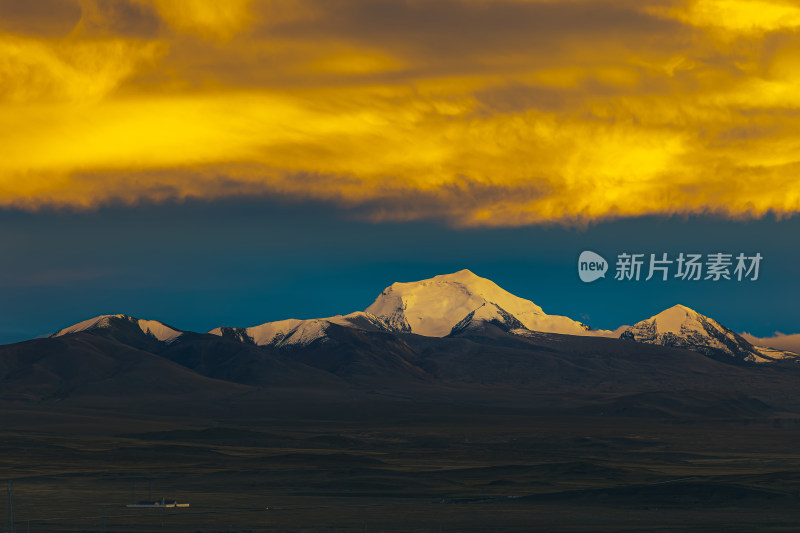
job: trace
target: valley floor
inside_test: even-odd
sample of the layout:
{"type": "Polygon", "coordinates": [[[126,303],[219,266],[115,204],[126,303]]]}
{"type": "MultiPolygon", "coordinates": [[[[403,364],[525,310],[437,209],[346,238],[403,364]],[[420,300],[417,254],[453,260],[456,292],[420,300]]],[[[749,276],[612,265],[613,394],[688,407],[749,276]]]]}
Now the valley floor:
{"type": "MultiPolygon", "coordinates": [[[[676,531],[785,532],[800,530],[800,417],[776,413],[761,417],[730,419],[662,419],[579,414],[547,410],[533,411],[484,408],[470,413],[421,406],[414,412],[389,402],[378,408],[356,401],[337,418],[328,412],[300,418],[288,407],[284,416],[229,413],[209,419],[171,415],[138,415],[84,408],[46,408],[8,406],[0,410],[0,480],[14,479],[14,524],[18,532],[290,532],[396,532],[561,531],[565,532],[676,531]],[[189,509],[128,509],[135,480],[136,499],[164,497],[192,504],[189,509]]],[[[6,521],[5,504],[0,509],[3,525],[6,521]]]]}

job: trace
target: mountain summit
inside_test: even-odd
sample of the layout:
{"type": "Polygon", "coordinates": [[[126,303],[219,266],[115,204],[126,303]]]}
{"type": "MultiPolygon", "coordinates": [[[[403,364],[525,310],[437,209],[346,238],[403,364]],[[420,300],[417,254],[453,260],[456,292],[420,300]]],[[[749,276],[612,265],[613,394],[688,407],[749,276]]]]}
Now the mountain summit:
{"type": "Polygon", "coordinates": [[[162,342],[169,343],[181,336],[183,332],[156,320],[140,319],[122,314],[104,315],[83,321],[63,329],[51,335],[53,337],[58,337],[72,333],[76,333],[84,331],[90,332],[100,330],[106,333],[113,334],[141,335],[162,342]]]}
{"type": "Polygon", "coordinates": [[[449,335],[457,325],[481,308],[492,311],[491,318],[502,317],[511,325],[516,321],[525,328],[534,331],[584,335],[590,328],[583,324],[563,316],[548,315],[536,304],[507,292],[490,280],[480,277],[466,269],[455,273],[436,276],[432,278],[415,282],[395,283],[385,289],[366,310],[395,331],[406,331],[432,337],[443,337],[449,335]]]}
{"type": "Polygon", "coordinates": [[[619,338],[652,344],[689,349],[713,357],[733,358],[738,360],[750,362],[765,362],[789,357],[794,358],[797,354],[755,346],[738,334],[713,319],[683,305],[675,305],[647,319],[630,326],[621,334],[619,338]]]}

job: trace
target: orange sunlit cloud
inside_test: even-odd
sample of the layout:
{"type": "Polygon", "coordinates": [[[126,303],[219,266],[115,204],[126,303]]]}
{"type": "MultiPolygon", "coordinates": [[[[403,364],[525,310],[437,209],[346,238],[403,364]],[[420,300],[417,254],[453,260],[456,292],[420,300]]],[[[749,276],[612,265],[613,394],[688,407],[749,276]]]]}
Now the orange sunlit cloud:
{"type": "MultiPolygon", "coordinates": [[[[733,38],[736,33],[761,33],[784,29],[791,29],[800,26],[800,6],[790,0],[691,0],[674,8],[660,10],[669,16],[674,16],[692,25],[699,26],[718,28],[731,33],[721,35],[733,38]]],[[[656,8],[652,11],[657,14],[660,9],[656,8]]]]}
{"type": "Polygon", "coordinates": [[[40,9],[0,0],[0,205],[31,209],[58,207],[92,208],[113,202],[134,203],[255,194],[330,202],[377,220],[442,219],[457,225],[521,225],[556,221],[569,223],[653,214],[714,213],[732,217],[792,214],[800,209],[800,53],[800,10],[782,0],[609,0],[556,2],[544,0],[431,0],[407,2],[384,0],[259,0],[172,2],[157,0],[70,1],[43,0],[40,9]]]}

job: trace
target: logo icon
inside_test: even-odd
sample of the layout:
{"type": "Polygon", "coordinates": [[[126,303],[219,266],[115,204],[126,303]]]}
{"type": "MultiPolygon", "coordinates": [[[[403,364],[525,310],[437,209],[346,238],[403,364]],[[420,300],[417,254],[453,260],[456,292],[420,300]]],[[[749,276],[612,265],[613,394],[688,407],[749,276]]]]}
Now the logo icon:
{"type": "Polygon", "coordinates": [[[581,281],[588,283],[605,276],[608,269],[608,264],[604,258],[595,252],[589,251],[583,251],[580,255],[578,261],[578,271],[581,281]]]}

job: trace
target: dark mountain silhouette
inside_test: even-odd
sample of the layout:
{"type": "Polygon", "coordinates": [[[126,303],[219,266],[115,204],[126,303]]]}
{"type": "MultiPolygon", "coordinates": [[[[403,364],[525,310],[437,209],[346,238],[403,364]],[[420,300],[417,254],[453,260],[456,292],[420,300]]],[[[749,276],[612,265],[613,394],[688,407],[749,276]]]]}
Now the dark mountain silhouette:
{"type": "Polygon", "coordinates": [[[371,331],[331,324],[326,325],[326,334],[307,344],[282,349],[245,343],[224,336],[186,332],[166,343],[128,330],[129,321],[120,321],[118,332],[113,325],[0,347],[0,398],[34,402],[50,402],[68,399],[111,398],[116,402],[173,397],[201,406],[224,397],[230,402],[258,391],[283,390],[324,391],[336,395],[353,395],[376,390],[419,397],[455,394],[479,401],[603,412],[623,413],[627,416],[674,416],[684,414],[721,417],[800,409],[800,401],[794,393],[800,372],[795,363],[779,362],[767,365],[730,360],[715,360],[694,351],[621,339],[529,332],[525,335],[509,332],[505,323],[477,320],[445,337],[428,337],[406,332],[371,331]]]}

